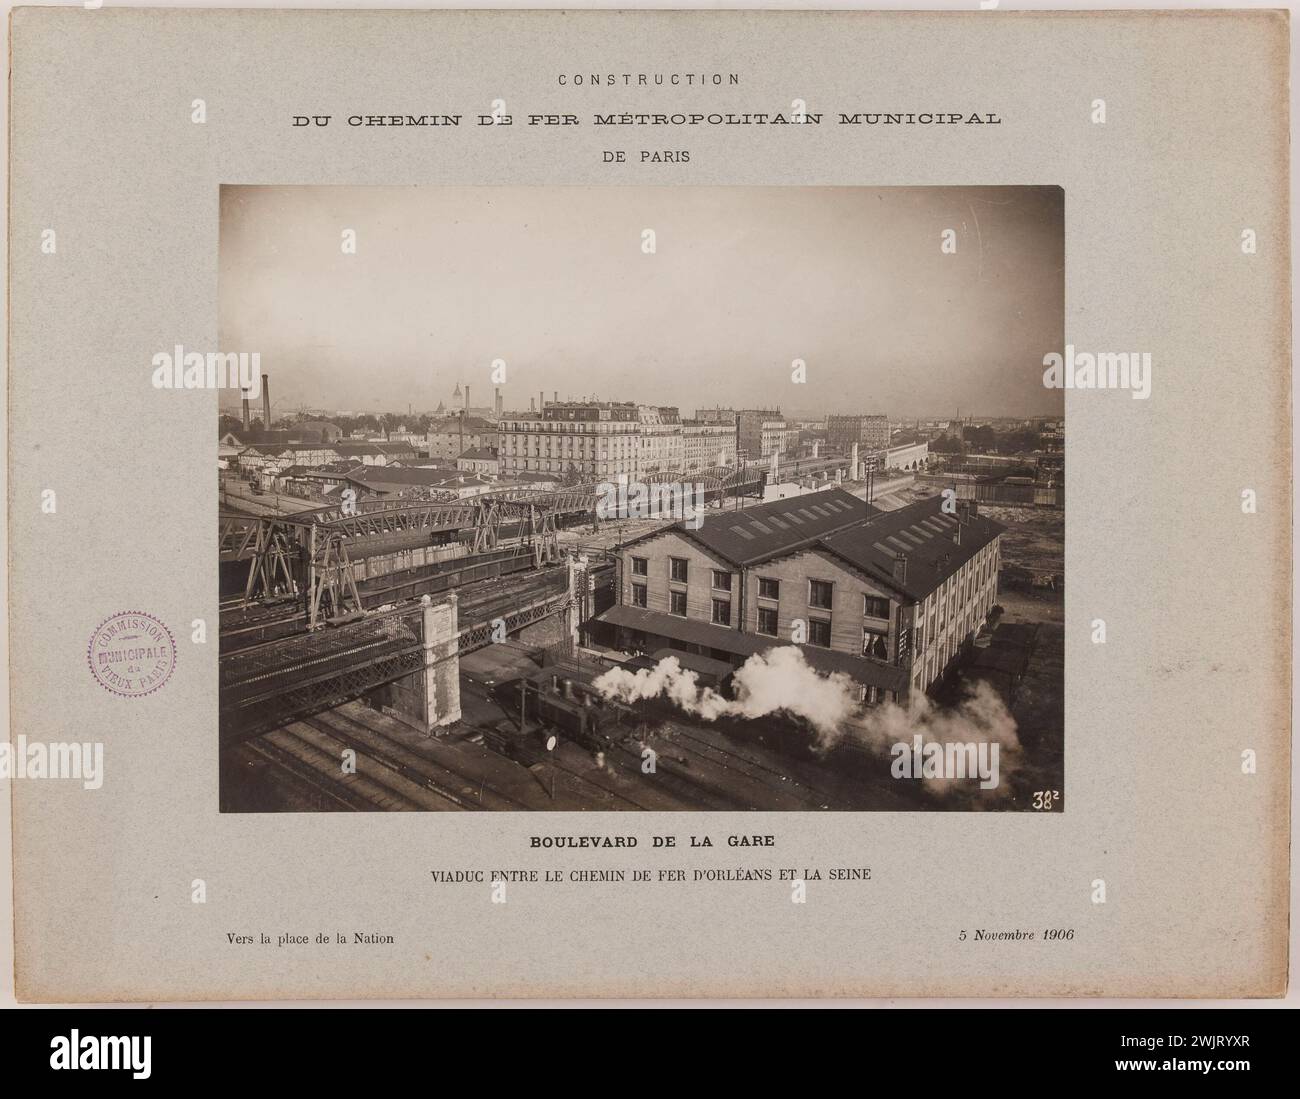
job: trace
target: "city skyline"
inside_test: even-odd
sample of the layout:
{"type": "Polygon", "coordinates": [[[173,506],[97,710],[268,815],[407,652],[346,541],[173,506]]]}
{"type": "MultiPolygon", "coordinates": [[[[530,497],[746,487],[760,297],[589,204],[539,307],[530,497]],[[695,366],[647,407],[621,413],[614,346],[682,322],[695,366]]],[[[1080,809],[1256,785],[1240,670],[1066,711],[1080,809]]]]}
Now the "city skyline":
{"type": "MultiPolygon", "coordinates": [[[[1042,387],[1042,356],[1063,342],[1063,197],[1058,188],[525,188],[247,187],[222,187],[220,331],[223,350],[257,351],[272,382],[276,416],[304,407],[371,413],[433,410],[467,383],[476,406],[490,406],[492,360],[506,361],[505,408],[522,412],[537,392],[678,407],[685,414],[706,407],[775,407],[800,420],[840,411],[883,412],[895,418],[950,418],[959,408],[996,407],[1003,416],[1062,416],[1063,393],[1042,387]],[[642,253],[642,228],[654,228],[656,253],[642,253]],[[807,384],[790,382],[795,358],[806,363],[807,384]],[[957,253],[942,252],[942,232],[954,229],[957,253]],[[355,233],[355,254],[341,248],[346,231],[355,233]]],[[[222,407],[238,409],[233,392],[222,407]]]]}

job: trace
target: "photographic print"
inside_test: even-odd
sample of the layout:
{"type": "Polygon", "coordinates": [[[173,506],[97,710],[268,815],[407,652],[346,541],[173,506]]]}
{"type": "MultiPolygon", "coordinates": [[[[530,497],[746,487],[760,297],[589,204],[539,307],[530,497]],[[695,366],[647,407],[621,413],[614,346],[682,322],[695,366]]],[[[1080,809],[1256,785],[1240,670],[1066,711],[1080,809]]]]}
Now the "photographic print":
{"type": "Polygon", "coordinates": [[[243,391],[224,389],[217,428],[220,609],[220,801],[223,812],[562,810],[1062,810],[1064,806],[1064,392],[1044,382],[1044,356],[1064,349],[1064,191],[1055,187],[221,187],[219,340],[243,391]]]}

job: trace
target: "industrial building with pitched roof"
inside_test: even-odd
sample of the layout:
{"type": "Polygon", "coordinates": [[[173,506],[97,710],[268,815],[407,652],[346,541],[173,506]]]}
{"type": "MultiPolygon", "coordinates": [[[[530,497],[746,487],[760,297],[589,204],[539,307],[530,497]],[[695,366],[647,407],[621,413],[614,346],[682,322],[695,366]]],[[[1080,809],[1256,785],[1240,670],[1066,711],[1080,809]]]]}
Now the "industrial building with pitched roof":
{"type": "Polygon", "coordinates": [[[978,513],[975,503],[934,496],[886,513],[837,487],[738,511],[709,512],[698,530],[681,523],[637,538],[620,547],[618,602],[599,617],[614,628],[620,648],[650,653],[666,645],[738,665],[750,656],[781,645],[796,644],[812,666],[823,673],[842,672],[854,679],[864,702],[903,701],[941,678],[972,639],[996,601],[1002,526],[978,513]]]}

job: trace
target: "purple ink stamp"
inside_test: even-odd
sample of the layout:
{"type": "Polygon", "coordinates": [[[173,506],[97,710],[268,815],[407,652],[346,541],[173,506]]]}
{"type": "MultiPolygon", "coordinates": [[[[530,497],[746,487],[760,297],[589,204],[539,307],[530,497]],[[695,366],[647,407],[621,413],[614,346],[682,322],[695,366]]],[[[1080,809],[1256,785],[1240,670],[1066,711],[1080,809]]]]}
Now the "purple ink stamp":
{"type": "Polygon", "coordinates": [[[118,613],[102,622],[93,633],[88,648],[88,659],[92,673],[103,688],[124,697],[143,697],[161,688],[170,678],[176,664],[176,646],[171,632],[158,618],[143,612],[130,611],[118,613]]]}

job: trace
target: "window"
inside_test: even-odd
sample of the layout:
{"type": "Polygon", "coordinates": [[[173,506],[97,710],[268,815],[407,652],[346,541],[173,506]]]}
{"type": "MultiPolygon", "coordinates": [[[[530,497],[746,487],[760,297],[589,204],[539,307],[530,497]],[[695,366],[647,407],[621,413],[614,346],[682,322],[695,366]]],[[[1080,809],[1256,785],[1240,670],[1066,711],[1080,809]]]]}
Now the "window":
{"type": "Polygon", "coordinates": [[[730,611],[731,605],[730,600],[712,599],[712,623],[721,625],[730,626],[730,611]]]}
{"type": "Polygon", "coordinates": [[[881,660],[887,660],[888,654],[887,641],[885,635],[869,630],[863,630],[863,655],[881,660]]]}
{"type": "Polygon", "coordinates": [[[686,583],[688,576],[688,561],[684,558],[670,558],[670,579],[675,582],[686,583]]]}
{"type": "Polygon", "coordinates": [[[769,636],[778,636],[778,611],[773,608],[758,608],[757,632],[769,636]]]}
{"type": "Polygon", "coordinates": [[[887,619],[889,615],[889,599],[868,595],[864,595],[864,616],[887,619]]]}
{"type": "Polygon", "coordinates": [[[759,578],[758,587],[758,592],[759,598],[775,600],[779,599],[779,580],[764,578],[759,578]]]}
{"type": "Polygon", "coordinates": [[[732,589],[732,577],[731,573],[720,570],[713,570],[712,575],[712,587],[717,590],[730,592],[732,589]]]}
{"type": "Polygon", "coordinates": [[[632,557],[632,571],[634,575],[641,576],[648,576],[648,559],[641,557],[632,557]]]}
{"type": "Polygon", "coordinates": [[[809,606],[828,610],[832,608],[833,584],[829,582],[817,580],[809,580],[809,606]]]}
{"type": "Polygon", "coordinates": [[[670,613],[677,616],[686,617],[687,613],[687,597],[685,592],[673,591],[670,594],[670,613]]]}
{"type": "Polygon", "coordinates": [[[631,588],[632,594],[632,605],[638,607],[647,607],[647,587],[642,584],[633,584],[631,588]]]}
{"type": "Polygon", "coordinates": [[[829,620],[809,619],[809,643],[820,647],[829,648],[831,644],[831,624],[829,620]]]}

